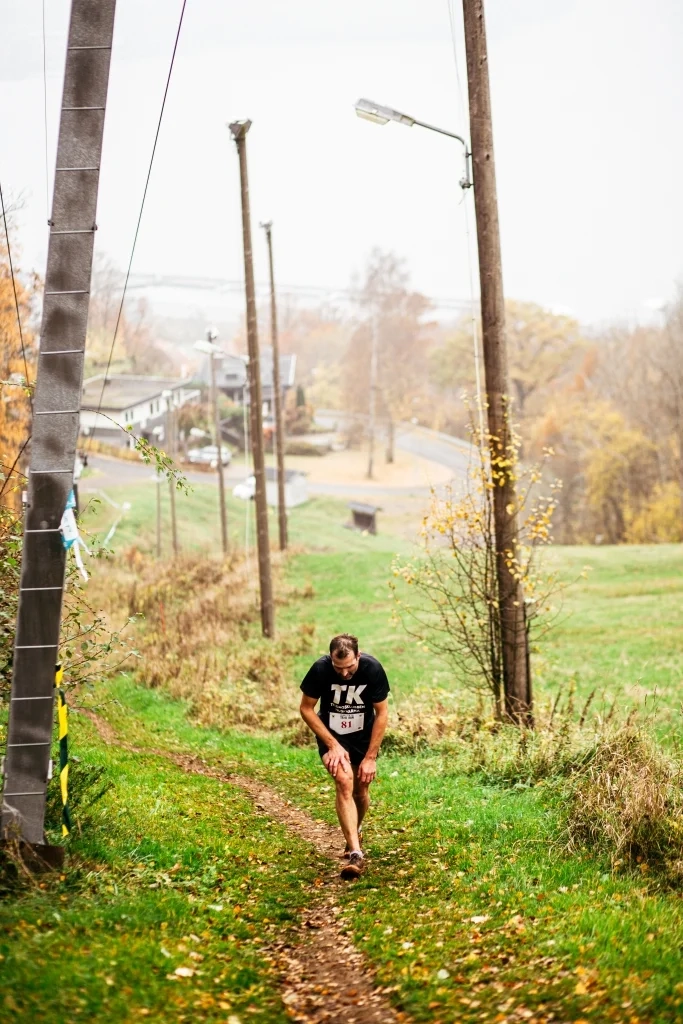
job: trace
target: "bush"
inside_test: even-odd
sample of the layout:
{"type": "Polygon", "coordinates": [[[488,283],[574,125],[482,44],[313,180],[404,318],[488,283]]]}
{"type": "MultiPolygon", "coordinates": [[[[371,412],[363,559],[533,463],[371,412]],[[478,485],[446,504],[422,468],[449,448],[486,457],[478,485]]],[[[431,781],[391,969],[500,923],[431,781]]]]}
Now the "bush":
{"type": "Polygon", "coordinates": [[[571,689],[562,704],[537,708],[536,729],[530,730],[495,721],[482,698],[466,706],[454,692],[427,688],[412,695],[407,715],[393,709],[383,749],[409,755],[429,751],[442,754],[449,771],[477,775],[486,784],[518,788],[542,785],[547,798],[560,809],[564,822],[565,846],[570,853],[585,846],[609,857],[614,868],[630,868],[654,873],[672,885],[683,883],[683,763],[660,749],[650,732],[653,722],[639,723],[633,713],[625,721],[615,722],[613,706],[606,714],[589,715],[593,695],[578,709],[571,689]]]}
{"type": "Polygon", "coordinates": [[[660,749],[652,738],[633,722],[627,722],[612,734],[600,738],[584,764],[569,780],[566,787],[568,844],[570,849],[586,845],[602,850],[612,858],[613,865],[639,865],[643,872],[654,869],[662,873],[671,881],[683,882],[683,765],[660,749]]]}
{"type": "Polygon", "coordinates": [[[296,456],[312,456],[316,457],[323,456],[329,453],[330,449],[329,445],[320,445],[310,442],[302,440],[290,440],[285,441],[285,455],[296,456]]]}

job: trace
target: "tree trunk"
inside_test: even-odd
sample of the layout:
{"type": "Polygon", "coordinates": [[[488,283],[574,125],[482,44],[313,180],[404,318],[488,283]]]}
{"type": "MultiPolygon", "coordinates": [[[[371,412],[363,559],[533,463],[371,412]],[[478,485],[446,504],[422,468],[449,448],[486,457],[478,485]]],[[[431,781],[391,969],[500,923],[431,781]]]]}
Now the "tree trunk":
{"type": "Polygon", "coordinates": [[[390,415],[387,424],[386,444],[385,455],[385,460],[387,464],[393,464],[395,455],[395,427],[393,419],[390,415]]]}

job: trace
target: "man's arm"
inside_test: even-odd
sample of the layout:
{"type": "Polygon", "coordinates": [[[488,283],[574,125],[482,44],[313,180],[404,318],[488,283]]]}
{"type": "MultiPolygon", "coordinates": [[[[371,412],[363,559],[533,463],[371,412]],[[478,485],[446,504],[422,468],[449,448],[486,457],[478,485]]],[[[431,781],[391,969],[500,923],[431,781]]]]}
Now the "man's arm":
{"type": "Polygon", "coordinates": [[[368,783],[373,781],[376,775],[376,760],[386,730],[388,719],[388,698],[380,702],[374,704],[375,715],[369,747],[365,757],[359,767],[358,776],[359,782],[368,783]]]}
{"type": "Polygon", "coordinates": [[[335,778],[339,767],[344,771],[349,763],[349,755],[345,748],[336,740],[321,720],[315,711],[318,698],[308,696],[304,694],[301,699],[300,710],[301,716],[312,732],[328,746],[329,755],[326,755],[325,765],[330,774],[335,778]]]}

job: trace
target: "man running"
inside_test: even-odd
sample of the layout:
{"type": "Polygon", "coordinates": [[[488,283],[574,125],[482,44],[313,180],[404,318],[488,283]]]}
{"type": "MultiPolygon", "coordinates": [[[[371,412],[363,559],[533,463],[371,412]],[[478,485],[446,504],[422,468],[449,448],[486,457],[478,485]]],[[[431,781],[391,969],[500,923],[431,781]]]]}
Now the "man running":
{"type": "Polygon", "coordinates": [[[358,878],[364,870],[364,857],[361,847],[361,825],[370,802],[369,787],[376,776],[376,761],[387,724],[389,683],[382,665],[373,656],[359,652],[357,637],[344,633],[334,637],[329,644],[330,653],[317,660],[309,670],[301,684],[302,695],[300,710],[303,719],[315,735],[323,764],[336,783],[336,811],[346,842],[347,863],[340,872],[344,879],[358,878]],[[314,710],[320,700],[319,714],[314,710]]]}

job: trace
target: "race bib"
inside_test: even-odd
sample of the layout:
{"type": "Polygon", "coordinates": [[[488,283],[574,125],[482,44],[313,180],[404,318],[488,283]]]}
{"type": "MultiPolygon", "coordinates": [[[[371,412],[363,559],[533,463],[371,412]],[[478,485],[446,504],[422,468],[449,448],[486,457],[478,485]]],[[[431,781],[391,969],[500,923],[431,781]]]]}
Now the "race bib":
{"type": "Polygon", "coordinates": [[[364,713],[349,713],[345,714],[341,713],[330,713],[329,720],[329,727],[331,731],[339,735],[344,735],[362,731],[364,723],[364,713]]]}

